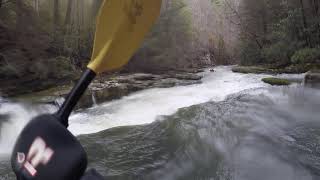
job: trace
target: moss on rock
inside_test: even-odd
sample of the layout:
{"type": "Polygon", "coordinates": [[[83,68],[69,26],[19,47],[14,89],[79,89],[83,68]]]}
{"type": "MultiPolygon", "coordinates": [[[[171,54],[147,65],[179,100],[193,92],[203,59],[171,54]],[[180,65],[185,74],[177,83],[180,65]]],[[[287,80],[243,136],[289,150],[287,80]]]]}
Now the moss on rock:
{"type": "Polygon", "coordinates": [[[232,68],[232,71],[236,73],[242,73],[247,74],[251,73],[256,74],[263,74],[261,73],[271,74],[276,73],[272,70],[267,68],[255,66],[237,66],[232,68]]]}
{"type": "Polygon", "coordinates": [[[286,86],[291,84],[291,82],[290,81],[286,79],[276,78],[271,77],[269,78],[264,78],[261,80],[265,83],[269,84],[273,86],[286,86]]]}

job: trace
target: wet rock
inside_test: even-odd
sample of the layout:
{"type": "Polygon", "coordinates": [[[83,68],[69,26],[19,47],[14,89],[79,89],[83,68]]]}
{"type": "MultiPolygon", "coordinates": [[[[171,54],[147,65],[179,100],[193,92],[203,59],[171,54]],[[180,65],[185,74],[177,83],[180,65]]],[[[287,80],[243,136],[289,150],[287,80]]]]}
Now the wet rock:
{"type": "Polygon", "coordinates": [[[173,87],[177,85],[178,80],[173,78],[168,78],[161,80],[155,83],[154,86],[156,88],[168,88],[173,87]]]}
{"type": "Polygon", "coordinates": [[[305,86],[313,88],[317,88],[320,89],[320,71],[311,71],[307,73],[305,77],[305,86]]]}
{"type": "Polygon", "coordinates": [[[273,70],[261,67],[251,66],[235,66],[237,67],[233,67],[232,70],[233,72],[237,73],[250,74],[248,73],[259,74],[265,73],[268,74],[274,74],[275,72],[273,70]]]}
{"type": "Polygon", "coordinates": [[[71,90],[72,89],[72,85],[67,85],[63,86],[60,86],[42,91],[26,94],[18,96],[12,99],[14,100],[26,102],[29,102],[39,104],[49,104],[56,105],[56,102],[57,98],[61,98],[66,97],[71,90]]]}
{"type": "Polygon", "coordinates": [[[177,72],[186,73],[200,73],[205,71],[202,69],[185,69],[177,72]]]}
{"type": "Polygon", "coordinates": [[[171,77],[174,78],[175,78],[179,80],[201,80],[202,78],[202,76],[196,74],[192,74],[188,73],[189,74],[176,74],[171,77]]]}
{"type": "Polygon", "coordinates": [[[196,84],[200,84],[203,82],[200,80],[194,80],[192,81],[180,81],[176,83],[176,86],[187,86],[196,84]]]}
{"type": "Polygon", "coordinates": [[[208,70],[211,72],[215,72],[215,70],[213,69],[208,70]]]}
{"type": "Polygon", "coordinates": [[[153,80],[158,78],[160,77],[155,75],[149,74],[135,74],[132,76],[134,80],[139,81],[144,81],[153,80]]]}
{"type": "Polygon", "coordinates": [[[273,86],[287,86],[291,84],[291,82],[289,80],[285,79],[275,78],[272,77],[268,78],[264,78],[261,80],[265,83],[269,84],[273,86]]]}
{"type": "Polygon", "coordinates": [[[90,107],[94,104],[93,101],[94,98],[97,104],[112,100],[118,99],[131,93],[146,89],[153,88],[168,88],[176,86],[184,86],[201,83],[201,76],[187,73],[185,74],[162,75],[142,74],[133,74],[124,76],[124,75],[105,80],[106,81],[96,80],[90,85],[89,89],[82,98],[78,104],[77,108],[85,108],[90,107]]]}
{"type": "Polygon", "coordinates": [[[132,92],[130,93],[134,92],[146,89],[147,87],[145,85],[139,84],[128,84],[127,88],[128,86],[128,92],[132,92]]]}
{"type": "MultiPolygon", "coordinates": [[[[102,77],[92,82],[88,89],[84,94],[78,103],[75,109],[80,109],[92,107],[95,103],[99,104],[108,101],[118,99],[131,93],[146,89],[153,88],[168,88],[176,86],[184,86],[201,83],[202,76],[196,75],[198,74],[175,72],[171,72],[163,75],[145,74],[141,73],[133,74],[121,75],[110,77],[102,77]]],[[[54,88],[44,91],[36,93],[32,93],[19,98],[20,101],[22,99],[36,103],[56,104],[57,97],[58,98],[66,97],[72,88],[72,85],[69,86],[54,88]]]]}

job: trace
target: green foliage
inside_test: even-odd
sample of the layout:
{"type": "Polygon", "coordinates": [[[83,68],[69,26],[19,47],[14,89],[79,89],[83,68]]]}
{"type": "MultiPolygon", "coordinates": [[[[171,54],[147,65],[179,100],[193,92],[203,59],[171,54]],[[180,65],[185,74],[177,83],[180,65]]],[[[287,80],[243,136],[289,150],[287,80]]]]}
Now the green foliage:
{"type": "Polygon", "coordinates": [[[259,4],[259,10],[253,6],[252,0],[244,0],[241,4],[243,13],[240,44],[240,55],[241,64],[245,65],[268,64],[272,64],[274,68],[283,68],[288,67],[292,64],[314,63],[319,57],[320,51],[319,47],[320,43],[320,17],[315,13],[306,11],[313,10],[313,6],[312,2],[303,0],[305,6],[301,6],[300,2],[282,1],[269,1],[267,4],[263,3],[259,4]],[[260,12],[268,12],[265,14],[260,12]]]}
{"type": "Polygon", "coordinates": [[[272,37],[271,40],[272,42],[283,41],[302,41],[304,36],[303,33],[303,24],[302,20],[301,11],[300,9],[292,9],[288,11],[286,16],[282,18],[279,19],[277,23],[272,24],[272,29],[271,33],[272,37]]]}
{"type": "Polygon", "coordinates": [[[284,41],[280,41],[276,43],[271,45],[270,47],[263,48],[262,52],[265,60],[266,65],[267,64],[275,64],[279,66],[286,66],[290,64],[291,63],[290,58],[295,51],[296,49],[294,45],[295,44],[285,43],[284,41]]]}
{"type": "Polygon", "coordinates": [[[243,41],[245,42],[241,42],[240,47],[240,64],[243,65],[253,65],[260,64],[264,61],[262,59],[263,57],[261,51],[261,49],[253,42],[247,41],[243,41]]]}
{"type": "Polygon", "coordinates": [[[272,78],[263,78],[262,81],[268,84],[275,86],[286,86],[291,84],[291,82],[289,80],[285,79],[276,78],[270,77],[272,78]]]}
{"type": "Polygon", "coordinates": [[[296,64],[300,64],[315,63],[320,60],[320,48],[305,48],[300,50],[296,52],[295,52],[291,59],[292,63],[296,64]]]}

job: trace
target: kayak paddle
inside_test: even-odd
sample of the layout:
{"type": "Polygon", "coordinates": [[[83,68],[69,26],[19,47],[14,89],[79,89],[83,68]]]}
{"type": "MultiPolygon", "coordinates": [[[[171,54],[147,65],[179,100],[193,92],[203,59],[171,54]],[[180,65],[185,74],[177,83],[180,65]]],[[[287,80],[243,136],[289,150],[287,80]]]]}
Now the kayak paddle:
{"type": "MultiPolygon", "coordinates": [[[[85,71],[79,81],[72,90],[61,107],[56,114],[51,115],[47,114],[39,116],[30,121],[22,131],[17,140],[11,158],[11,163],[18,180],[79,180],[83,175],[87,167],[87,158],[86,153],[77,139],[67,130],[68,124],[68,119],[73,109],[91,82],[97,74],[107,71],[114,71],[124,66],[129,60],[142,43],[144,38],[156,20],[160,13],[162,0],[105,0],[102,5],[97,20],[93,52],[91,60],[85,71]]],[[[88,179],[84,177],[91,177],[93,173],[89,175],[84,176],[83,179],[88,179]]]]}

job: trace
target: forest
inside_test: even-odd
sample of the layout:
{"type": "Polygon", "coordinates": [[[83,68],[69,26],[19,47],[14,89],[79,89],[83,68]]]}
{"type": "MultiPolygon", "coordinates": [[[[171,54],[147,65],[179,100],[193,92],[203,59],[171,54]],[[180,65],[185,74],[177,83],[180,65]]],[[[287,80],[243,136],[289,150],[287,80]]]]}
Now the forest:
{"type": "MultiPolygon", "coordinates": [[[[313,68],[319,68],[320,50],[320,19],[319,0],[180,0],[164,0],[162,6],[161,16],[142,46],[129,63],[121,72],[134,72],[165,73],[169,70],[183,70],[216,65],[238,64],[248,66],[261,66],[274,69],[286,69],[286,72],[305,72],[313,68]]],[[[27,89],[35,90],[49,87],[53,85],[67,83],[78,78],[81,71],[90,59],[95,29],[95,20],[102,0],[0,0],[0,76],[2,92],[9,92],[17,88],[11,85],[21,85],[22,94],[27,89]]]]}
{"type": "Polygon", "coordinates": [[[239,45],[238,43],[239,52],[238,56],[241,64],[247,65],[264,64],[268,64],[278,68],[319,63],[320,53],[319,44],[320,46],[320,12],[319,7],[320,1],[316,0],[262,0],[258,1],[252,0],[242,0],[239,5],[238,8],[227,1],[225,1],[228,7],[232,10],[233,16],[237,21],[233,22],[239,27],[239,45]]]}

